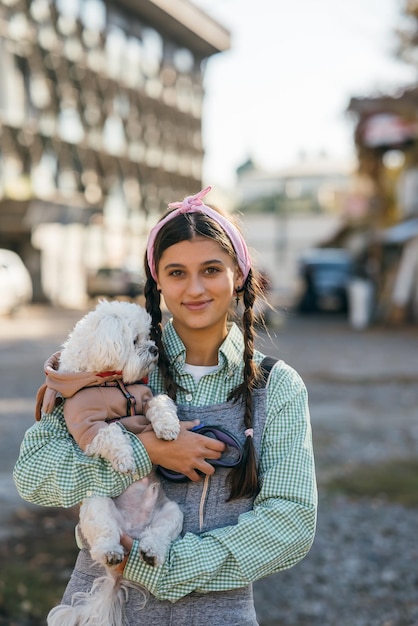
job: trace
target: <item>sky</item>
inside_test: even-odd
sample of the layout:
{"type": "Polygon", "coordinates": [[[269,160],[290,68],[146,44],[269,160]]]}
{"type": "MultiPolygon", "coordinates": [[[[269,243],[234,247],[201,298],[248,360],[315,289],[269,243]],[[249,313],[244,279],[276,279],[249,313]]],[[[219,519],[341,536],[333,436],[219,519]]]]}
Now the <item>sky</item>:
{"type": "Polygon", "coordinates": [[[236,168],[251,157],[259,167],[272,171],[294,164],[304,154],[306,158],[315,158],[324,151],[330,158],[344,160],[354,158],[353,130],[355,121],[346,112],[351,97],[363,97],[391,92],[416,81],[417,71],[394,58],[396,42],[394,31],[402,22],[402,0],[192,0],[231,31],[231,50],[214,56],[208,60],[205,75],[205,96],[203,134],[205,153],[203,177],[205,184],[217,185],[227,189],[232,188],[236,179],[236,168]]]}

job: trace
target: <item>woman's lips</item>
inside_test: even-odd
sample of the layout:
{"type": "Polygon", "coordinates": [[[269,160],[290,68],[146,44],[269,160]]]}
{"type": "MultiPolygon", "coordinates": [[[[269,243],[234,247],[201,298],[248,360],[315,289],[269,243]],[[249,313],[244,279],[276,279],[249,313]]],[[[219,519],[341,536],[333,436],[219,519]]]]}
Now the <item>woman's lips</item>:
{"type": "Polygon", "coordinates": [[[210,303],[209,299],[208,301],[190,302],[183,302],[183,306],[187,309],[191,311],[197,311],[204,310],[210,303]]]}

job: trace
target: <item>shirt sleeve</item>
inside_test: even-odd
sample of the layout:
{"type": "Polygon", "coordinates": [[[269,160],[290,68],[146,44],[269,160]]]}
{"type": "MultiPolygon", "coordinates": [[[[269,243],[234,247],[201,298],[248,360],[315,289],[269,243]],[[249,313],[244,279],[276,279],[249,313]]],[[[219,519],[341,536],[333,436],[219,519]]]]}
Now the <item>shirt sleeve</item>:
{"type": "Polygon", "coordinates": [[[63,403],[51,413],[45,415],[26,432],[21,446],[19,456],[14,468],[13,475],[17,490],[23,499],[38,505],[49,506],[70,507],[79,503],[85,498],[94,495],[117,496],[129,486],[133,480],[149,475],[152,468],[151,462],[145,448],[136,436],[126,431],[131,440],[137,465],[137,474],[123,474],[114,470],[109,462],[103,459],[88,457],[79,447],[66,428],[63,413],[63,403]]]}
{"type": "Polygon", "coordinates": [[[174,602],[193,591],[202,592],[219,591],[241,587],[260,578],[293,566],[307,554],[313,542],[316,524],[317,495],[310,421],[306,387],[296,372],[284,364],[278,363],[270,377],[267,400],[268,404],[267,419],[261,446],[259,468],[261,487],[251,511],[241,514],[236,525],[216,529],[199,535],[189,534],[173,543],[166,563],[154,569],[138,558],[138,542],[135,542],[124,571],[124,576],[132,581],[143,585],[159,599],[174,602]]]}

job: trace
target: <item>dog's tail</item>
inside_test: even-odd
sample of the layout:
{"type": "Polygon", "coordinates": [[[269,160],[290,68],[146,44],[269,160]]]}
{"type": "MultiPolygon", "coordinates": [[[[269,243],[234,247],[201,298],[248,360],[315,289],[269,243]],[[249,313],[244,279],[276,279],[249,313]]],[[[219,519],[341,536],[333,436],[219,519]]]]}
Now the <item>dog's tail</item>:
{"type": "MultiPolygon", "coordinates": [[[[124,582],[120,579],[109,574],[95,580],[90,592],[78,592],[73,595],[70,605],[60,605],[52,609],[48,614],[47,621],[47,626],[86,626],[94,624],[106,624],[106,626],[125,626],[126,622],[124,611],[124,606],[127,600],[129,583],[124,582]]],[[[148,597],[144,589],[144,605],[148,597]]]]}

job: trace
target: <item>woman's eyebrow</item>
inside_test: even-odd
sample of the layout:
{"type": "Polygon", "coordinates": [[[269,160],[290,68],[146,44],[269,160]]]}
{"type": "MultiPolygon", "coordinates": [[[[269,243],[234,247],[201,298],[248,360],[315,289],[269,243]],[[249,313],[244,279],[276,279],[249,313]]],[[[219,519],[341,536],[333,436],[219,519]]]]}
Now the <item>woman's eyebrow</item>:
{"type": "Polygon", "coordinates": [[[177,263],[171,263],[164,266],[164,268],[165,270],[174,268],[178,268],[180,267],[182,268],[186,266],[183,264],[179,263],[175,262],[177,263]]]}
{"type": "Polygon", "coordinates": [[[211,260],[207,260],[201,263],[201,265],[211,265],[216,264],[223,265],[225,264],[223,260],[221,259],[209,259],[211,260]]]}
{"type": "MultiPolygon", "coordinates": [[[[164,266],[164,269],[167,270],[175,268],[183,268],[188,266],[179,262],[174,262],[168,264],[164,266]]],[[[201,266],[204,266],[216,264],[222,265],[225,263],[220,259],[209,259],[211,260],[206,260],[201,263],[201,266]]]]}

